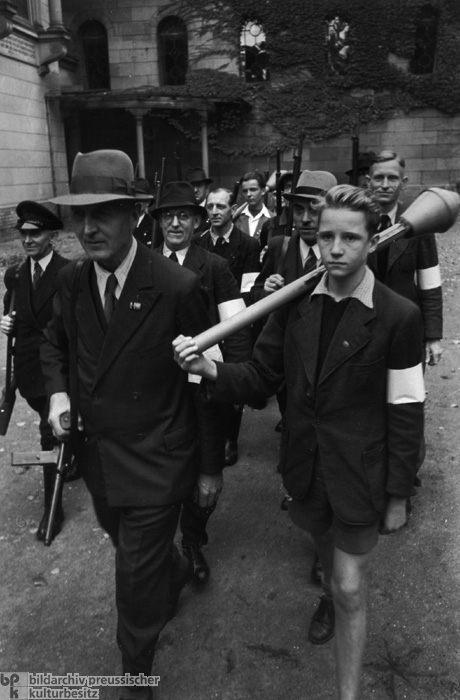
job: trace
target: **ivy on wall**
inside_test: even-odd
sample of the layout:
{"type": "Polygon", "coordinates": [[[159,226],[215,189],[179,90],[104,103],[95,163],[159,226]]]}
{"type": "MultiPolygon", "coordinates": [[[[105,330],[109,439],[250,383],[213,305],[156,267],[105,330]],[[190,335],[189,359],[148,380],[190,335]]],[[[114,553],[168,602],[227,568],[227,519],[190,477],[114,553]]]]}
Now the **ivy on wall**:
{"type": "MultiPolygon", "coordinates": [[[[190,70],[184,90],[196,96],[235,101],[231,105],[223,103],[210,122],[210,139],[226,152],[225,135],[237,132],[247,122],[270,125],[274,135],[270,141],[251,147],[251,154],[263,155],[277,146],[283,149],[295,145],[300,131],[304,131],[307,140],[319,141],[353,129],[361,123],[387,118],[396,110],[408,111],[417,107],[433,107],[448,115],[460,114],[460,12],[457,0],[432,0],[431,4],[438,12],[437,49],[435,70],[432,74],[414,75],[399,65],[413,56],[415,45],[415,21],[420,8],[427,4],[425,0],[282,0],[193,0],[177,0],[168,7],[169,14],[177,13],[193,26],[199,26],[203,36],[210,33],[214,40],[208,50],[209,55],[216,55],[215,45],[221,46],[222,55],[238,59],[240,30],[245,21],[252,20],[262,24],[267,39],[266,46],[270,59],[271,80],[264,83],[245,83],[242,78],[219,70],[190,70]],[[350,51],[346,71],[339,75],[332,70],[328,62],[325,37],[327,20],[337,16],[348,23],[350,51]],[[253,107],[251,114],[243,107],[246,103],[253,107]]],[[[250,153],[242,148],[239,153],[250,153]]]]}

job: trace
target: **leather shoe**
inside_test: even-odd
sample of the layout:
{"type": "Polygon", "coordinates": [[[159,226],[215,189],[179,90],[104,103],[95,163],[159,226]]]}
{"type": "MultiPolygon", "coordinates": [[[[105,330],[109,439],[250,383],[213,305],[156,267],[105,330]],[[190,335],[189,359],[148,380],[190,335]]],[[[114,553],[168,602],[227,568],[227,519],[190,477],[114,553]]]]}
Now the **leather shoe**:
{"type": "Polygon", "coordinates": [[[225,466],[232,466],[237,462],[238,458],[238,447],[237,442],[233,440],[227,439],[225,442],[225,466]]]}
{"type": "Polygon", "coordinates": [[[170,597],[167,616],[167,621],[169,621],[176,616],[178,607],[179,597],[181,592],[185,585],[191,581],[193,577],[193,567],[188,558],[181,554],[176,547],[173,556],[173,564],[171,580],[170,597]]]}
{"type": "MultiPolygon", "coordinates": [[[[46,530],[47,530],[50,512],[50,506],[46,506],[44,514],[39,524],[38,529],[36,533],[36,539],[40,541],[44,541],[46,536],[46,530]]],[[[57,509],[52,533],[52,540],[61,532],[64,519],[64,512],[62,507],[57,509]]]]}
{"type": "Polygon", "coordinates": [[[201,587],[208,583],[210,576],[210,571],[209,566],[199,546],[197,545],[183,544],[182,548],[185,555],[189,560],[193,568],[193,582],[201,587]]]}
{"type": "Polygon", "coordinates": [[[321,585],[322,581],[322,575],[323,569],[317,553],[315,551],[315,558],[311,570],[311,580],[313,584],[317,585],[321,585]]]}
{"type": "Polygon", "coordinates": [[[334,636],[335,618],[335,613],[333,601],[324,596],[321,596],[319,605],[312,617],[309,629],[308,636],[309,641],[318,645],[326,643],[334,636]]]}

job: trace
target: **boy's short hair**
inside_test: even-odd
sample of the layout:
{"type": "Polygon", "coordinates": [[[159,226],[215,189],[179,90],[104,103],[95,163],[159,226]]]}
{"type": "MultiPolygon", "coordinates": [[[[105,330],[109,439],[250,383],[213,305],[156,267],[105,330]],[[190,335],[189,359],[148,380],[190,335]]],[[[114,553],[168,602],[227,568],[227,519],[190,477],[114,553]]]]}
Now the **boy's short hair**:
{"type": "Polygon", "coordinates": [[[265,179],[261,172],[256,170],[245,173],[241,179],[241,184],[246,181],[251,180],[257,180],[258,184],[261,189],[265,189],[266,183],[265,179]]]}
{"type": "Polygon", "coordinates": [[[345,184],[333,186],[319,202],[317,207],[318,217],[318,228],[320,224],[322,213],[327,209],[346,209],[363,213],[365,218],[366,228],[370,238],[376,234],[380,221],[380,209],[373,199],[371,194],[366,189],[345,184]]]}

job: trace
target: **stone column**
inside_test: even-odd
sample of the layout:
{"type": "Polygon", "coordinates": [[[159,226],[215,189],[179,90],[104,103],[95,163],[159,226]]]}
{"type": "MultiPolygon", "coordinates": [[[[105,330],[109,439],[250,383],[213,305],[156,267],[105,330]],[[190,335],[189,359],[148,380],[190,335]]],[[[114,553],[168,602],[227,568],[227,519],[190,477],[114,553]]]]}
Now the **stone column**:
{"type": "Polygon", "coordinates": [[[62,9],[61,0],[49,0],[50,27],[54,29],[64,29],[62,9]]]}
{"type": "Polygon", "coordinates": [[[209,160],[208,137],[208,128],[207,130],[208,115],[205,111],[201,113],[201,133],[202,155],[202,165],[204,170],[209,178],[209,160]]]}
{"type": "Polygon", "coordinates": [[[145,178],[145,156],[144,145],[143,122],[143,118],[147,111],[148,110],[136,109],[131,109],[130,112],[134,115],[136,123],[136,141],[137,145],[138,167],[137,175],[141,178],[145,178]]]}

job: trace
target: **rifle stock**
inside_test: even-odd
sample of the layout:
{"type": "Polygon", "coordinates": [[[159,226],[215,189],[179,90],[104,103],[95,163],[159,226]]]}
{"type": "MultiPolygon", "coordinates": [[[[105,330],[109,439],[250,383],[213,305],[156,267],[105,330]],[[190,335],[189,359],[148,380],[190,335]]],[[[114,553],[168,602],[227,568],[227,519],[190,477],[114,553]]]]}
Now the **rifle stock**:
{"type": "MultiPolygon", "coordinates": [[[[14,376],[12,359],[14,352],[14,337],[10,334],[7,339],[6,373],[5,380],[5,386],[2,392],[0,403],[0,436],[6,435],[15,403],[16,399],[16,381],[14,376]]],[[[15,302],[15,289],[13,289],[9,309],[9,315],[13,315],[15,302]]]]}

